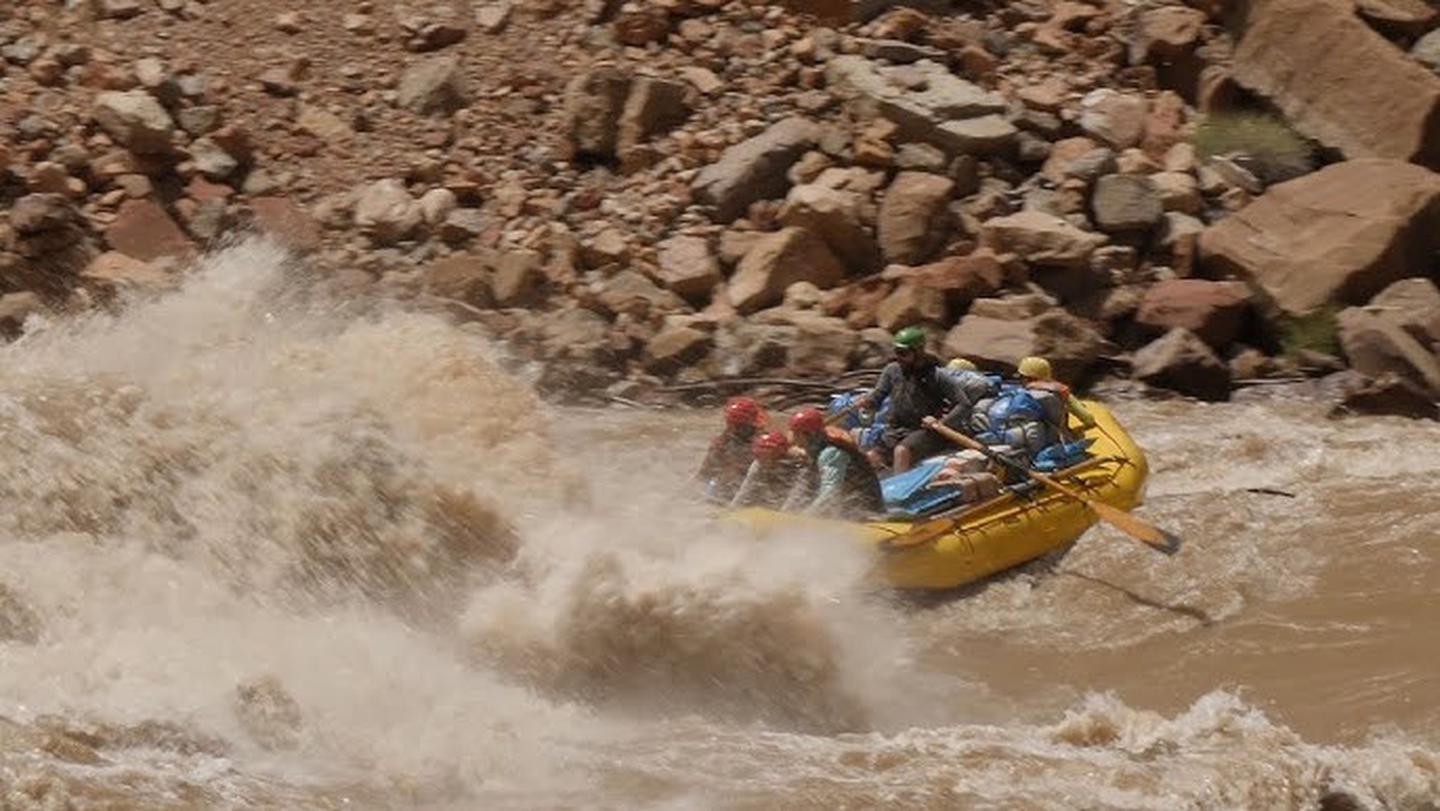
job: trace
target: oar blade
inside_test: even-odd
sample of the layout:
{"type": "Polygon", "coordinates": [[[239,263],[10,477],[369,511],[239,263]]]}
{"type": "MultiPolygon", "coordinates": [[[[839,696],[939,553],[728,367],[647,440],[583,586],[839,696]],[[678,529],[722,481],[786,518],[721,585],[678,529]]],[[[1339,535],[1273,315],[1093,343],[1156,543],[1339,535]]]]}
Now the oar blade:
{"type": "Polygon", "coordinates": [[[1175,555],[1180,549],[1182,541],[1178,536],[1160,529],[1125,511],[1102,502],[1087,499],[1087,504],[1103,520],[1113,525],[1135,538],[1170,556],[1175,555]]]}

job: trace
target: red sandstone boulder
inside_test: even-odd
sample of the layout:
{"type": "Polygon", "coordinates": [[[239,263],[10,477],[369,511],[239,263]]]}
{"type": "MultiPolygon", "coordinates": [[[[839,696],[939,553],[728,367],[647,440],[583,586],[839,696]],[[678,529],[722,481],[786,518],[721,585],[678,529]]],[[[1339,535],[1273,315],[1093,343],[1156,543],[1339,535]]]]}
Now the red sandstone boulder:
{"type": "Polygon", "coordinates": [[[988,249],[980,249],[969,255],[946,257],[929,264],[916,267],[893,266],[882,272],[882,278],[893,279],[902,283],[911,283],[942,292],[951,308],[957,311],[964,310],[974,299],[996,293],[1006,282],[1006,269],[998,256],[988,249]]]}
{"type": "Polygon", "coordinates": [[[830,249],[852,272],[861,273],[872,271],[878,262],[879,252],[874,238],[865,227],[861,194],[814,183],[793,187],[777,216],[782,225],[804,228],[820,237],[830,249]]]}
{"type": "Polygon", "coordinates": [[[262,231],[293,250],[304,253],[313,252],[321,246],[322,233],[319,223],[306,211],[287,197],[261,197],[251,201],[250,206],[256,226],[262,231]]]}
{"type": "Polygon", "coordinates": [[[1092,253],[1107,241],[1106,236],[1081,230],[1062,218],[1036,210],[1026,210],[1009,216],[992,218],[982,225],[982,238],[984,243],[998,253],[1014,253],[1034,265],[1050,267],[1087,268],[1092,253]]]}
{"type": "Polygon", "coordinates": [[[159,290],[174,286],[180,280],[178,275],[154,268],[148,263],[118,252],[112,251],[97,256],[80,274],[80,282],[105,294],[113,294],[120,291],[159,290]]]}
{"type": "Polygon", "coordinates": [[[1133,376],[1147,384],[1208,400],[1223,400],[1228,397],[1230,386],[1230,369],[1202,340],[1186,329],[1176,328],[1136,352],[1133,361],[1133,376]]]}
{"type": "Polygon", "coordinates": [[[1424,387],[1434,396],[1440,396],[1440,359],[1401,326],[1388,318],[1385,313],[1366,308],[1349,308],[1341,312],[1337,320],[1340,342],[1352,368],[1372,377],[1379,377],[1387,373],[1393,373],[1424,387]]]}
{"type": "Polygon", "coordinates": [[[722,279],[718,261],[710,251],[708,243],[703,237],[690,235],[679,235],[660,243],[658,247],[659,279],[664,286],[688,301],[695,302],[704,300],[722,279]]]}
{"type": "Polygon", "coordinates": [[[886,262],[911,264],[929,259],[948,236],[945,224],[946,205],[954,190],[954,182],[947,178],[924,172],[901,172],[886,191],[880,209],[877,229],[880,248],[886,262]]]}
{"type": "Polygon", "coordinates": [[[1418,277],[1403,280],[1391,285],[1371,300],[1365,309],[1375,312],[1403,329],[1433,351],[1440,355],[1440,290],[1432,279],[1418,277]]]}
{"type": "Polygon", "coordinates": [[[437,261],[427,267],[422,275],[422,283],[425,291],[433,295],[462,302],[479,309],[487,309],[495,306],[495,296],[493,288],[493,270],[485,257],[463,254],[458,254],[437,261]]]}
{"type": "Polygon", "coordinates": [[[1440,7],[1426,0],[1355,0],[1356,11],[1373,27],[1384,35],[1400,37],[1417,37],[1440,25],[1440,7]]]}
{"type": "Polygon", "coordinates": [[[1200,239],[1201,260],[1214,274],[1250,280],[1274,308],[1286,314],[1300,315],[1329,302],[1363,303],[1395,280],[1429,273],[1440,244],[1440,175],[1410,163],[1374,159],[1338,163],[1313,174],[1274,186],[1248,206],[1202,232],[1200,239]]]}
{"type": "Polygon", "coordinates": [[[943,347],[947,356],[964,356],[981,365],[996,369],[1012,369],[1023,358],[1030,355],[1041,355],[1049,359],[1056,374],[1061,380],[1072,382],[1081,378],[1109,346],[1092,324],[1057,308],[1033,318],[1022,320],[1006,320],[971,314],[962,319],[945,337],[943,347]]]}
{"type": "Polygon", "coordinates": [[[1241,329],[1251,294],[1244,283],[1211,281],[1198,279],[1174,279],[1160,282],[1147,290],[1135,317],[1136,323],[1161,333],[1178,327],[1189,330],[1211,347],[1222,348],[1233,342],[1241,329]]]}
{"type": "Polygon", "coordinates": [[[789,187],[787,171],[820,138],[820,128],[814,122],[801,118],[791,118],[776,123],[761,134],[728,148],[717,162],[703,169],[692,184],[692,191],[697,201],[714,207],[717,221],[730,222],[740,217],[752,202],[783,196],[789,187]]]}
{"type": "Polygon", "coordinates": [[[797,282],[808,281],[823,289],[835,286],[844,278],[844,269],[822,240],[804,229],[790,227],[765,236],[743,258],[729,284],[728,292],[731,302],[740,313],[747,314],[780,303],[787,287],[797,282]]]}
{"type": "Polygon", "coordinates": [[[687,326],[666,326],[647,342],[645,349],[645,365],[648,370],[660,374],[671,374],[702,359],[715,344],[712,334],[687,326]]]}
{"type": "Polygon", "coordinates": [[[1235,50],[1232,77],[1243,87],[1273,100],[1298,130],[1352,158],[1381,157],[1440,166],[1440,79],[1366,25],[1354,12],[1353,4],[1344,0],[1254,0],[1250,3],[1243,36],[1235,50]]]}
{"type": "Polygon", "coordinates": [[[927,322],[938,323],[945,321],[947,310],[944,292],[912,282],[899,284],[893,292],[880,303],[876,310],[877,323],[881,328],[894,332],[911,325],[927,322]]]}
{"type": "Polygon", "coordinates": [[[181,228],[159,204],[148,200],[129,200],[122,205],[116,219],[105,231],[105,240],[112,249],[132,258],[149,262],[168,257],[181,258],[189,256],[194,252],[194,246],[181,228]]]}

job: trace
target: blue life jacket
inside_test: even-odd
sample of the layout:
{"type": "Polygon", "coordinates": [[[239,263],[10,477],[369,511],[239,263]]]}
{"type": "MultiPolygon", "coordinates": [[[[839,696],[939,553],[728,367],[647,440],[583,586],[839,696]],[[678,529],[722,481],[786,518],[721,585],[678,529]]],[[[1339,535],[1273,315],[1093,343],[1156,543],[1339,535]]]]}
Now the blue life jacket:
{"type": "MultiPolygon", "coordinates": [[[[880,406],[867,424],[858,410],[853,410],[838,422],[837,426],[849,431],[859,428],[859,433],[854,433],[857,445],[863,450],[867,450],[877,445],[886,428],[892,406],[891,399],[887,398],[880,406]]],[[[848,393],[831,395],[826,416],[833,416],[850,407],[867,391],[858,390],[848,393]]]]}
{"type": "Polygon", "coordinates": [[[1038,398],[1021,386],[1005,385],[997,398],[987,404],[980,426],[982,430],[975,436],[978,440],[990,445],[1007,445],[1021,449],[1028,456],[1033,457],[1055,440],[1055,432],[1047,417],[1045,408],[1038,398]]]}
{"type": "Polygon", "coordinates": [[[989,408],[988,417],[992,428],[1009,427],[1018,423],[1036,420],[1045,421],[1046,417],[1045,409],[1036,397],[1022,387],[1007,385],[1001,389],[1001,394],[989,408]]]}
{"type": "MultiPolygon", "coordinates": [[[[847,409],[852,408],[856,401],[863,395],[864,391],[856,391],[848,393],[831,394],[826,411],[826,417],[834,417],[847,409]]],[[[859,427],[863,424],[858,410],[852,410],[835,425],[847,430],[859,427]]]]}

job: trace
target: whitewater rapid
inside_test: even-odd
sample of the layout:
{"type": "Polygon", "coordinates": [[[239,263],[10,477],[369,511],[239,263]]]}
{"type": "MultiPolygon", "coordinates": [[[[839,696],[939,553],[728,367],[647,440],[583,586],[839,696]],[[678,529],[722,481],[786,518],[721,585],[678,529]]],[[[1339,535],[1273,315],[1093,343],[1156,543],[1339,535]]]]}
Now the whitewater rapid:
{"type": "Polygon", "coordinates": [[[862,550],[804,534],[761,543],[715,523],[685,486],[715,421],[712,413],[569,410],[541,404],[498,346],[470,329],[393,305],[356,310],[326,296],[303,267],[269,244],[251,240],[205,259],[180,290],[106,314],[41,323],[0,351],[0,788],[0,807],[753,808],[767,807],[1200,808],[1431,807],[1440,800],[1440,624],[1437,497],[1440,443],[1432,426],[1384,419],[1327,422],[1301,405],[1116,404],[1154,468],[1145,515],[1184,534],[1187,549],[1171,560],[1099,528],[1066,553],[946,600],[906,600],[870,589],[862,550]],[[241,697],[272,683],[299,718],[241,697]],[[1293,490],[1295,499],[1244,492],[1249,486],[1293,490]]]}

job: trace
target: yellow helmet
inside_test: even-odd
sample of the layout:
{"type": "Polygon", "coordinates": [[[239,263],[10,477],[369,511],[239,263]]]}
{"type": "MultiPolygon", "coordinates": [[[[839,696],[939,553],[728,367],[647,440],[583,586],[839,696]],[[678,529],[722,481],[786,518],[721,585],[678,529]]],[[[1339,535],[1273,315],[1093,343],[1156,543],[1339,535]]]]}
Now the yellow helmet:
{"type": "Polygon", "coordinates": [[[947,365],[947,369],[952,370],[978,371],[976,365],[967,359],[963,358],[953,358],[947,365]]]}
{"type": "Polygon", "coordinates": [[[1020,376],[1027,378],[1041,380],[1052,380],[1052,372],[1050,364],[1044,357],[1030,356],[1022,359],[1018,365],[1018,371],[1020,376]]]}

